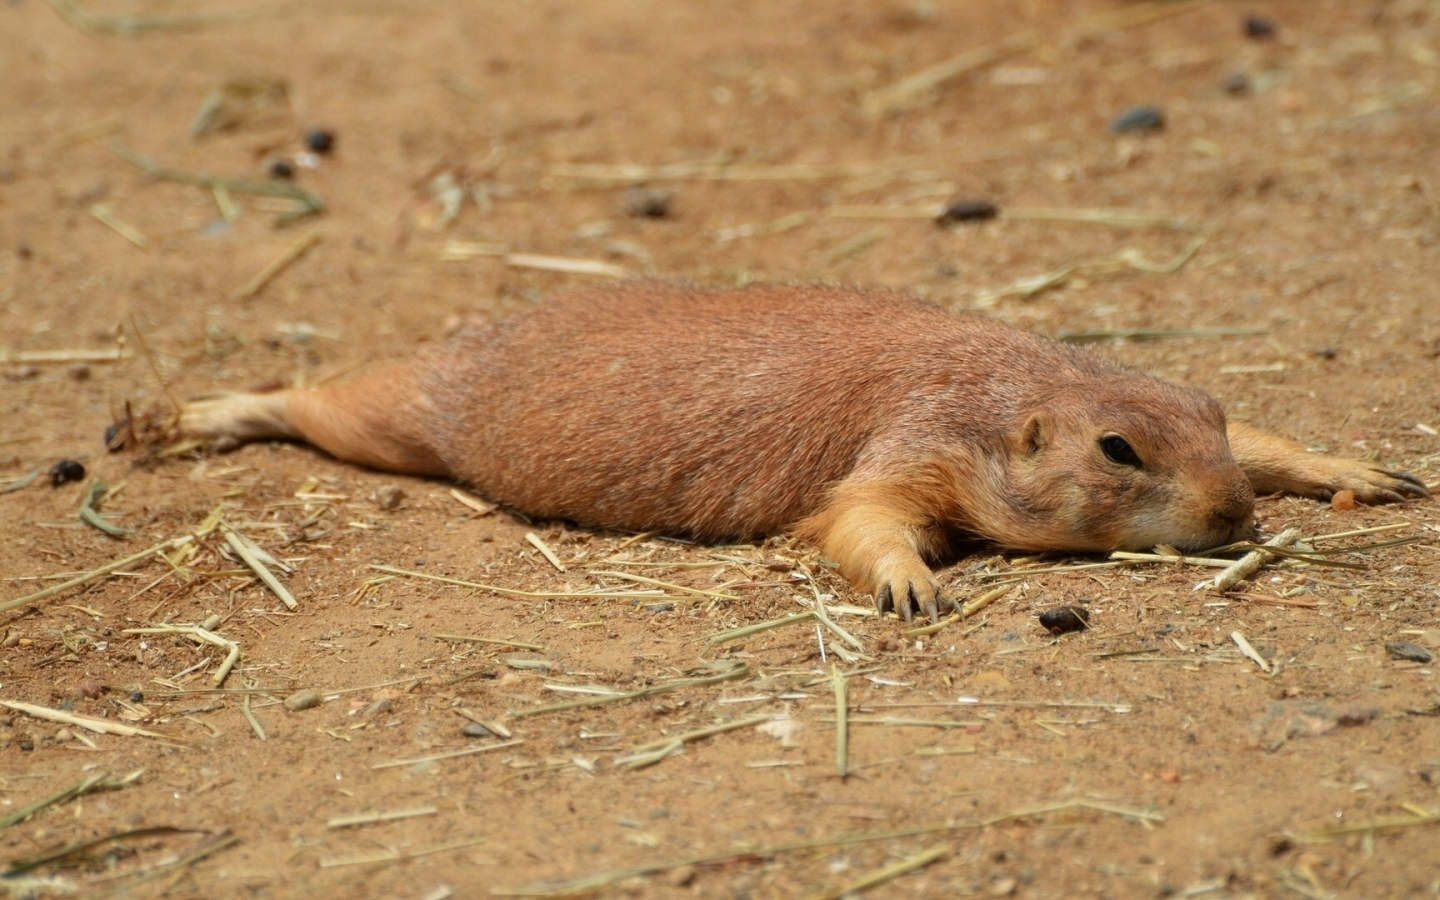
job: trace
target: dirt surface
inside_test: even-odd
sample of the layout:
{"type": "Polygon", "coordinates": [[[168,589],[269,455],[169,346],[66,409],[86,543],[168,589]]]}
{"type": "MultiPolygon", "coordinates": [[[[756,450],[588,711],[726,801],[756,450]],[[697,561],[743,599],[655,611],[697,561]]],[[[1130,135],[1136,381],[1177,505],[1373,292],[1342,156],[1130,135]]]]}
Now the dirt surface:
{"type": "MultiPolygon", "coordinates": [[[[0,15],[0,346],[73,355],[0,362],[0,487],[64,457],[84,461],[84,480],[0,493],[0,604],[188,533],[191,543],[85,584],[0,613],[0,698],[141,727],[162,737],[107,735],[0,710],[0,817],[107,772],[114,789],[51,805],[0,832],[0,861],[147,828],[30,871],[96,897],[150,875],[130,896],[469,896],[644,867],[661,870],[596,887],[607,895],[770,898],[836,889],[939,844],[946,855],[871,890],[871,896],[1419,897],[1440,895],[1440,696],[1432,664],[1393,658],[1387,641],[1440,650],[1440,509],[1433,503],[1339,511],[1309,500],[1262,499],[1262,526],[1321,534],[1406,522],[1407,527],[1320,545],[1416,540],[1337,558],[1362,568],[1271,568],[1235,597],[1191,589],[1212,570],[1177,565],[1025,574],[990,608],[933,635],[911,640],[798,544],[704,548],[478,512],[442,483],[359,471],[302,446],[258,445],[220,456],[105,449],[101,434],[127,401],[139,412],[188,395],[331,378],[440,334],[457,309],[508,314],[589,277],[526,268],[504,252],[570,257],[709,286],[785,279],[893,286],[1049,334],[1108,329],[1223,329],[1150,341],[1107,341],[1098,352],[1215,393],[1233,415],[1342,455],[1367,456],[1440,480],[1437,275],[1440,8],[1429,2],[933,2],[342,4],[255,7],[235,21],[196,4],[86,4],[82,26],[162,26],[131,34],[85,33],[40,0],[8,0],[0,15]],[[293,201],[230,190],[231,222],[214,190],[153,178],[111,151],[119,144],[173,169],[264,181],[280,156],[326,211],[276,228],[293,201]],[[940,228],[928,211],[952,199],[985,199],[1012,210],[1130,208],[1160,221],[1145,227],[1016,217],[940,228]],[[878,92],[927,66],[1029,30],[1025,42],[888,110],[878,92]],[[831,594],[858,651],[806,621],[715,646],[707,635],[800,612],[816,593],[831,594]],[[290,612],[205,522],[214,512],[289,568],[290,612]],[[375,565],[547,594],[648,589],[616,571],[682,585],[659,598],[524,597],[382,573],[375,565]],[[242,652],[221,693],[209,690],[226,649],[128,629],[204,621],[242,652]],[[1031,299],[986,293],[1080,262],[1111,261],[1132,248],[1154,270],[1094,265],[1031,299]],[[616,761],[666,736],[751,719],[643,768],[616,761]],[[719,675],[731,679],[538,716],[513,711],[719,675]],[[848,777],[837,775],[832,665],[849,674],[848,777]],[[1035,617],[1061,603],[1088,608],[1091,630],[1052,638],[1035,617]],[[96,478],[110,486],[100,511],[134,534],[111,538],[76,517],[96,478]],[[1112,134],[1109,123],[1138,103],[1162,107],[1163,130],[1112,134]],[[227,83],[249,83],[220,107],[203,137],[190,132],[208,94],[227,83]],[[241,288],[315,231],[320,239],[247,297],[241,288]],[[333,130],[331,153],[296,163],[310,128],[333,130]],[[320,706],[293,712],[279,703],[306,687],[321,691],[320,706]],[[513,737],[464,736],[470,715],[513,737]],[[525,538],[531,530],[565,563],[562,575],[525,538]],[[566,168],[687,163],[668,172],[566,168]],[[1272,20],[1274,35],[1246,36],[1248,15],[1272,20]],[[437,638],[444,634],[519,641],[542,649],[437,638]],[[337,828],[341,816],[410,816],[337,828]],[[1246,637],[1269,671],[1242,654],[1231,633],[1246,637]]],[[[942,574],[962,598],[1035,561],[979,550],[942,574]]]]}

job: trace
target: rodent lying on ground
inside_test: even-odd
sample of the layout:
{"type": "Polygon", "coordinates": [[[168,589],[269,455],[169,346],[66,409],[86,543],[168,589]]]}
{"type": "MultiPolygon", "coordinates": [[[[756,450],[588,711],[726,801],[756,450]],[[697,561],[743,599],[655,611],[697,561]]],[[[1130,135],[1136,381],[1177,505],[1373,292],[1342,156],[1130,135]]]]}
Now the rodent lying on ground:
{"type": "Polygon", "coordinates": [[[705,539],[753,537],[790,529],[819,545],[851,581],[909,619],[917,607],[934,617],[943,598],[926,560],[938,556],[954,535],[970,535],[1023,550],[1201,549],[1241,539],[1252,533],[1254,495],[1283,492],[1324,499],[1345,488],[1369,504],[1429,495],[1423,481],[1361,462],[1310,455],[1300,445],[1226,420],[1218,401],[1203,393],[1118,368],[1098,356],[982,318],[953,314],[903,295],[823,287],[768,287],[713,292],[660,282],[633,282],[566,293],[497,325],[469,320],[454,337],[342,385],[264,394],[239,394],[187,405],[180,426],[190,435],[239,439],[301,438],[345,460],[392,471],[453,477],[527,514],[636,531],[658,529],[705,539]]]}

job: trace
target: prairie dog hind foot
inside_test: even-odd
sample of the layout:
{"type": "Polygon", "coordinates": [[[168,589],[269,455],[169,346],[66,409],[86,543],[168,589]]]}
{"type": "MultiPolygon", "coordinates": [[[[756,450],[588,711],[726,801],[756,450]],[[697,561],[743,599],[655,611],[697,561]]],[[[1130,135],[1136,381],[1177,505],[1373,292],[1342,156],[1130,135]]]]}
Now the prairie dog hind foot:
{"type": "Polygon", "coordinates": [[[274,439],[292,439],[300,436],[291,426],[286,416],[286,392],[279,391],[271,393],[232,393],[188,402],[181,408],[179,428],[184,435],[212,440],[218,444],[234,446],[245,442],[274,439]]]}

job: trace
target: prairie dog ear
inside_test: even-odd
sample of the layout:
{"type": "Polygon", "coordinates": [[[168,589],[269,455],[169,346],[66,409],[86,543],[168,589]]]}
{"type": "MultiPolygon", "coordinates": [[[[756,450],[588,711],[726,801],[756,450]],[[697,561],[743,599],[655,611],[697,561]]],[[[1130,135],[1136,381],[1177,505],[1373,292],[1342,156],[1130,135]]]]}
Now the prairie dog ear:
{"type": "Polygon", "coordinates": [[[1029,418],[1021,430],[1014,449],[1017,456],[1023,458],[1030,458],[1036,456],[1048,446],[1050,430],[1050,424],[1046,419],[1043,412],[1037,412],[1029,418]]]}

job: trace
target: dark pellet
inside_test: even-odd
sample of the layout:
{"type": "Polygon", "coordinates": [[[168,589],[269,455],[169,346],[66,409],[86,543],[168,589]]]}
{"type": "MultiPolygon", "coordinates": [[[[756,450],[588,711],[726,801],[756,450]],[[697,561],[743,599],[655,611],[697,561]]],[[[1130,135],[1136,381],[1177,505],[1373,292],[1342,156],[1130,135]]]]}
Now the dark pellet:
{"type": "Polygon", "coordinates": [[[1040,624],[1053,634],[1059,634],[1088,629],[1088,613],[1079,607],[1069,606],[1062,606],[1050,609],[1041,613],[1039,617],[1040,624]]]}
{"type": "Polygon", "coordinates": [[[49,469],[48,476],[52,485],[57,487],[64,484],[84,479],[86,472],[85,467],[77,461],[67,459],[58,461],[49,469]]]}
{"type": "Polygon", "coordinates": [[[1249,16],[1244,20],[1243,27],[1244,34],[1252,39],[1263,40],[1274,38],[1277,32],[1277,26],[1273,20],[1259,16],[1249,16]]]}
{"type": "Polygon", "coordinates": [[[938,218],[939,224],[946,224],[954,222],[981,221],[995,218],[999,214],[999,209],[995,204],[981,200],[959,200],[948,205],[938,218]]]}
{"type": "Polygon", "coordinates": [[[269,173],[272,178],[281,179],[291,179],[295,176],[295,171],[292,163],[285,159],[276,159],[270,164],[269,173]]]}
{"type": "Polygon", "coordinates": [[[313,129],[308,131],[305,137],[306,146],[312,151],[318,154],[328,154],[334,149],[335,139],[334,133],[326,129],[313,129]]]}
{"type": "Polygon", "coordinates": [[[1116,134],[1137,131],[1152,131],[1161,129],[1164,125],[1164,114],[1160,107],[1153,105],[1142,105],[1129,108],[1114,119],[1110,125],[1110,131],[1116,134]]]}

